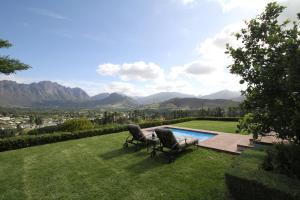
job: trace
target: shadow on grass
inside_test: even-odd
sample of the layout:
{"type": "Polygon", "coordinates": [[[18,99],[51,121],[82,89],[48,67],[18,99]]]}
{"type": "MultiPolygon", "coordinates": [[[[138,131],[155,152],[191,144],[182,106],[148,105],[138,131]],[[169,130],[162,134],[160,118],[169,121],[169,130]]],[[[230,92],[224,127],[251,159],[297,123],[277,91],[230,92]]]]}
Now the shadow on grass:
{"type": "Polygon", "coordinates": [[[111,151],[104,153],[100,155],[99,155],[102,159],[107,160],[111,159],[125,155],[129,153],[134,153],[138,156],[144,156],[148,155],[144,152],[141,151],[147,147],[143,145],[133,146],[135,145],[130,145],[130,146],[124,149],[124,148],[115,149],[111,151]]]}
{"type": "Polygon", "coordinates": [[[186,149],[186,150],[175,155],[175,161],[171,163],[169,163],[169,159],[167,154],[162,152],[157,152],[156,156],[154,157],[150,157],[149,153],[145,159],[144,159],[127,167],[126,168],[127,171],[134,174],[139,174],[144,173],[157,167],[164,165],[171,165],[177,162],[177,160],[189,153],[193,152],[195,150],[193,149],[186,149]]]}

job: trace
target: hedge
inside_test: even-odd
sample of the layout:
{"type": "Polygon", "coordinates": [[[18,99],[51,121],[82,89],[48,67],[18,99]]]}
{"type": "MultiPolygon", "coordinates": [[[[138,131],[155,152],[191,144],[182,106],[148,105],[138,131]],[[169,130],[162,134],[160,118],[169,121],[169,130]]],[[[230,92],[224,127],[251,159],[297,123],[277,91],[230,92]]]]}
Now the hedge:
{"type": "Polygon", "coordinates": [[[290,178],[282,174],[277,174],[270,171],[266,171],[261,168],[262,163],[266,155],[266,151],[260,150],[262,151],[254,150],[243,151],[242,155],[237,158],[230,169],[225,173],[226,184],[230,192],[234,199],[245,200],[263,200],[267,199],[278,200],[300,200],[300,180],[290,178]]]}
{"type": "MultiPolygon", "coordinates": [[[[169,120],[159,121],[159,120],[141,123],[140,126],[143,128],[145,128],[153,126],[172,124],[177,123],[194,120],[203,120],[222,121],[237,121],[241,118],[237,117],[192,117],[188,118],[182,118],[169,120]]],[[[58,125],[54,126],[50,126],[34,129],[27,132],[27,134],[31,135],[46,134],[46,133],[61,132],[63,128],[63,126],[62,125],[58,125]]]]}
{"type": "Polygon", "coordinates": [[[52,126],[46,126],[41,128],[37,128],[29,131],[26,133],[29,135],[33,135],[44,134],[49,133],[58,132],[62,129],[62,125],[54,125],[52,126]]]}
{"type": "Polygon", "coordinates": [[[196,120],[205,120],[220,121],[237,121],[235,122],[239,121],[240,117],[197,117],[196,120]]]}
{"type": "MultiPolygon", "coordinates": [[[[26,135],[1,139],[0,140],[0,151],[4,151],[28,147],[32,146],[58,142],[63,141],[82,138],[113,133],[121,132],[127,130],[127,125],[116,125],[115,127],[103,128],[78,131],[70,132],[57,132],[45,134],[30,135],[26,135]]],[[[144,128],[163,125],[178,123],[193,120],[196,118],[182,118],[180,119],[169,120],[161,121],[155,121],[143,123],[140,124],[141,127],[144,128]]]]}

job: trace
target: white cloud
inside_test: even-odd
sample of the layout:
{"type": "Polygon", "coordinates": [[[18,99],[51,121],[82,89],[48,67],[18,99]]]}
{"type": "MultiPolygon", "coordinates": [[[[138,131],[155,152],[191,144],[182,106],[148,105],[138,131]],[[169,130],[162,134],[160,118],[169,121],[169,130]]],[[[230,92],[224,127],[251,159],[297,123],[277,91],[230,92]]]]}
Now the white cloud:
{"type": "Polygon", "coordinates": [[[163,69],[162,69],[157,65],[153,63],[148,63],[148,64],[142,61],[138,62],[132,63],[127,63],[123,64],[121,69],[120,76],[121,74],[121,79],[126,80],[152,80],[161,78],[163,75],[163,69]]]}
{"type": "Polygon", "coordinates": [[[159,66],[153,63],[146,63],[142,61],[138,61],[140,62],[129,63],[125,63],[121,65],[117,65],[109,63],[99,65],[97,72],[101,75],[114,75],[119,76],[122,80],[127,81],[134,80],[141,81],[158,79],[163,77],[163,69],[159,66]]]}
{"type": "Polygon", "coordinates": [[[299,13],[300,11],[300,1],[298,0],[285,0],[287,1],[282,1],[282,5],[285,6],[286,6],[286,8],[283,12],[279,18],[282,21],[287,20],[285,19],[289,19],[295,21],[297,18],[297,13],[299,13]]]}
{"type": "Polygon", "coordinates": [[[23,78],[19,77],[14,74],[7,75],[1,74],[0,75],[0,81],[3,80],[7,80],[14,81],[18,83],[29,83],[33,81],[31,79],[23,78]]]}
{"type": "Polygon", "coordinates": [[[132,96],[139,95],[142,93],[139,91],[137,91],[137,89],[133,84],[125,82],[112,82],[108,84],[103,88],[104,93],[105,92],[106,92],[110,93],[115,92],[124,94],[132,96]]]}
{"type": "Polygon", "coordinates": [[[144,87],[148,94],[152,94],[160,92],[179,92],[184,93],[198,95],[199,93],[199,91],[196,87],[195,89],[193,84],[192,84],[187,80],[178,80],[180,79],[175,80],[163,79],[161,80],[153,82],[155,83],[149,84],[144,87]]]}
{"type": "Polygon", "coordinates": [[[182,66],[176,66],[171,68],[170,71],[168,78],[172,80],[175,80],[181,77],[182,78],[194,78],[198,79],[200,77],[205,76],[213,73],[218,69],[211,63],[200,60],[198,60],[184,65],[182,66]]]}
{"type": "Polygon", "coordinates": [[[206,64],[200,61],[196,61],[186,65],[185,68],[185,72],[190,74],[197,75],[203,75],[213,73],[211,72],[215,71],[215,67],[213,66],[208,65],[210,64],[206,64]]]}
{"type": "Polygon", "coordinates": [[[241,44],[236,40],[232,33],[238,31],[242,28],[243,24],[241,23],[236,23],[227,26],[222,29],[219,33],[217,33],[213,36],[206,39],[199,44],[197,48],[197,51],[199,55],[199,59],[190,63],[180,66],[176,66],[171,68],[170,72],[170,76],[173,80],[179,77],[189,77],[197,79],[209,76],[213,76],[219,73],[228,73],[228,70],[226,70],[226,66],[227,66],[232,62],[228,55],[225,54],[226,48],[226,42],[233,46],[237,46],[241,44]]]}
{"type": "Polygon", "coordinates": [[[192,4],[196,1],[194,0],[181,0],[184,5],[191,4],[192,4]]]}
{"type": "Polygon", "coordinates": [[[131,63],[125,63],[120,65],[106,64],[100,65],[97,71],[101,74],[112,75],[119,77],[120,80],[127,81],[142,81],[147,80],[149,81],[140,85],[124,82],[120,82],[109,84],[106,88],[107,91],[116,91],[128,94],[151,94],[164,91],[174,91],[192,94],[209,93],[224,89],[240,90],[242,87],[239,83],[239,78],[234,75],[230,74],[227,68],[231,61],[229,57],[225,53],[227,42],[234,46],[239,45],[232,33],[240,30],[244,24],[240,23],[235,23],[225,27],[218,33],[204,40],[198,45],[197,50],[199,57],[197,60],[180,66],[175,66],[165,71],[159,66],[153,63],[146,63],[142,61],[131,63]]]}
{"type": "Polygon", "coordinates": [[[267,3],[274,1],[275,0],[214,0],[216,1],[220,4],[223,10],[223,12],[228,12],[234,9],[235,9],[254,10],[259,12],[262,11],[267,3]]]}
{"type": "Polygon", "coordinates": [[[97,70],[96,70],[98,74],[103,75],[114,75],[118,73],[119,73],[119,72],[121,69],[119,65],[117,65],[109,63],[107,63],[99,65],[97,70]]]}
{"type": "Polygon", "coordinates": [[[239,46],[240,44],[236,39],[233,34],[240,31],[244,26],[244,23],[233,23],[223,28],[220,32],[216,34],[212,37],[206,39],[202,42],[201,42],[197,48],[197,50],[202,59],[209,60],[218,60],[223,63],[225,61],[227,56],[226,56],[224,52],[226,51],[226,45],[227,43],[231,45],[232,46],[239,46]]]}
{"type": "Polygon", "coordinates": [[[299,12],[300,2],[299,0],[209,0],[212,1],[217,1],[220,5],[222,8],[223,12],[229,12],[233,10],[242,10],[244,11],[251,10],[258,14],[262,12],[267,4],[271,2],[278,2],[278,3],[287,7],[283,14],[283,17],[295,20],[296,18],[296,13],[298,13],[299,12]]]}

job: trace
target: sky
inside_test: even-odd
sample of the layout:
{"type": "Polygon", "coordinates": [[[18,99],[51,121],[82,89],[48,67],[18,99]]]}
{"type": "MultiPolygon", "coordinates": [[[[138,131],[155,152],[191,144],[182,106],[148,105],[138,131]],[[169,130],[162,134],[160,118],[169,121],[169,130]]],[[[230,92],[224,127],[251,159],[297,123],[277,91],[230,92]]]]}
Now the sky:
{"type": "MultiPolygon", "coordinates": [[[[0,75],[0,80],[12,80],[22,83],[28,83],[46,80],[57,82],[68,87],[79,87],[85,90],[89,95],[93,95],[104,92],[118,92],[133,96],[143,96],[165,91],[172,91],[198,95],[203,95],[226,89],[236,91],[243,89],[246,85],[239,85],[239,77],[229,73],[227,66],[232,62],[229,56],[224,53],[226,43],[233,45],[239,45],[231,34],[240,30],[244,25],[244,21],[253,18],[262,11],[269,0],[111,0],[107,1],[101,0],[50,0],[46,1],[34,0],[2,0],[0,16],[0,38],[8,40],[14,45],[10,49],[0,49],[0,55],[8,55],[32,66],[29,70],[21,71],[9,76],[0,75]]],[[[293,18],[300,9],[300,0],[281,0],[280,3],[288,6],[284,14],[285,17],[293,18]]]]}

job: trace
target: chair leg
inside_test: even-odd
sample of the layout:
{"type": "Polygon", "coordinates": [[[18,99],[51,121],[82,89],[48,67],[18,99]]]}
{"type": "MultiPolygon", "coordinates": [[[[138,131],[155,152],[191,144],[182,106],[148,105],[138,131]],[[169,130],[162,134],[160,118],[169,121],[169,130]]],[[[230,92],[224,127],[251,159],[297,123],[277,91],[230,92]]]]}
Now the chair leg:
{"type": "Polygon", "coordinates": [[[175,156],[172,154],[169,155],[169,161],[168,159],[169,163],[171,163],[175,161],[175,156]]]}
{"type": "Polygon", "coordinates": [[[135,151],[139,150],[138,149],[139,143],[138,142],[134,145],[135,147],[135,151]]]}
{"type": "Polygon", "coordinates": [[[171,152],[168,152],[168,162],[171,163],[175,161],[175,153],[171,152]]]}
{"type": "Polygon", "coordinates": [[[125,149],[128,148],[129,144],[128,146],[128,142],[125,142],[123,145],[124,150],[125,149]]]}

